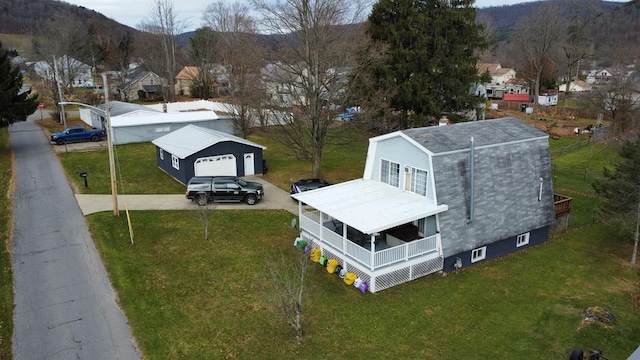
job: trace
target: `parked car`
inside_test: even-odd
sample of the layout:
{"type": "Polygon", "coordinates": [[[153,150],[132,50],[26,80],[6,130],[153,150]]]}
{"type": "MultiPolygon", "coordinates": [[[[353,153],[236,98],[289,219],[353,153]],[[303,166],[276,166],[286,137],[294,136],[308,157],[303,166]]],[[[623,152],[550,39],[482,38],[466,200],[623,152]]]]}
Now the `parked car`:
{"type": "Polygon", "coordinates": [[[82,126],[73,126],[65,129],[61,132],[51,134],[51,142],[60,145],[70,142],[92,141],[96,142],[106,137],[106,134],[104,130],[92,128],[93,129],[87,129],[82,126]]]}
{"type": "Polygon", "coordinates": [[[291,183],[290,194],[294,194],[323,187],[332,185],[321,178],[313,178],[311,179],[301,179],[291,183]]]}
{"type": "Polygon", "coordinates": [[[220,202],[245,202],[250,205],[254,205],[256,202],[264,197],[264,193],[263,184],[256,182],[250,182],[234,176],[199,176],[191,178],[187,184],[186,194],[186,198],[194,201],[201,206],[205,206],[209,201],[220,202]]]}

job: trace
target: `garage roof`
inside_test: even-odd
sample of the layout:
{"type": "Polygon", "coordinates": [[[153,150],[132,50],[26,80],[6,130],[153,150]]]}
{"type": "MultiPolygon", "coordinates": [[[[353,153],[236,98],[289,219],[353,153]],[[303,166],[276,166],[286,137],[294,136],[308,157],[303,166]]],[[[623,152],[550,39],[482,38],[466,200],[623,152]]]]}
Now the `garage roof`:
{"type": "Polygon", "coordinates": [[[292,197],[366,234],[371,234],[445,211],[449,208],[445,204],[438,205],[423,196],[375,180],[358,179],[292,195],[292,197]]]}
{"type": "Polygon", "coordinates": [[[187,125],[166,135],[153,140],[152,143],[171,154],[183,159],[191,155],[215,144],[227,141],[235,142],[263,149],[266,149],[266,147],[236,136],[226,133],[193,125],[187,125]]]}

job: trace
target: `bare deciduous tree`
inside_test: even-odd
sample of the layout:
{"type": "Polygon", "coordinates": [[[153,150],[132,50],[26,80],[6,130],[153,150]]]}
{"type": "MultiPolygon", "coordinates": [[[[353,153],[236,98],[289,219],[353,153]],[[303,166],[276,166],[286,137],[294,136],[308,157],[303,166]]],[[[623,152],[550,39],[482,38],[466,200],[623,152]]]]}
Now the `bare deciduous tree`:
{"type": "Polygon", "coordinates": [[[365,1],[323,0],[291,0],[276,3],[266,0],[254,0],[253,2],[262,14],[260,30],[266,33],[279,35],[280,43],[277,50],[269,54],[272,65],[270,74],[264,74],[263,79],[268,82],[267,89],[271,94],[270,106],[289,106],[294,115],[282,127],[286,134],[286,143],[298,156],[310,160],[312,176],[317,177],[321,175],[322,153],[327,141],[328,130],[334,119],[331,113],[333,104],[340,101],[343,97],[340,91],[345,72],[350,70],[356,63],[354,44],[359,43],[358,37],[364,35],[360,28],[354,25],[362,22],[366,7],[365,1]]]}
{"type": "Polygon", "coordinates": [[[294,329],[297,339],[300,343],[303,337],[303,311],[306,294],[306,279],[311,263],[307,254],[303,252],[298,252],[296,260],[298,261],[293,261],[282,253],[275,253],[266,257],[266,269],[264,273],[267,278],[262,284],[267,296],[267,301],[282,312],[285,322],[294,329]]]}
{"type": "Polygon", "coordinates": [[[564,106],[568,108],[568,101],[570,96],[573,71],[582,60],[592,57],[594,51],[593,40],[589,35],[589,27],[600,14],[596,10],[594,2],[582,0],[580,2],[573,0],[571,2],[571,13],[567,30],[565,33],[565,38],[561,46],[565,56],[567,72],[566,77],[565,99],[564,106]]]}
{"type": "MultiPolygon", "coordinates": [[[[64,92],[71,91],[74,86],[73,80],[80,72],[83,65],[81,61],[87,57],[87,34],[83,25],[77,20],[58,17],[54,17],[39,35],[33,39],[33,51],[36,56],[47,63],[51,69],[51,75],[53,75],[54,64],[52,59],[56,58],[57,74],[61,87],[64,92]]],[[[54,95],[54,99],[60,99],[60,95],[58,89],[54,76],[48,76],[42,79],[46,86],[54,95]]]]}
{"type": "Polygon", "coordinates": [[[264,46],[259,43],[254,19],[250,14],[249,7],[242,2],[226,3],[219,1],[208,6],[203,17],[203,23],[215,32],[216,38],[216,57],[221,63],[226,71],[226,84],[222,84],[232,98],[228,100],[233,104],[233,111],[228,112],[233,115],[234,131],[243,137],[248,136],[253,126],[258,122],[255,115],[261,106],[263,97],[260,85],[260,69],[263,63],[264,46]]]}
{"type": "Polygon", "coordinates": [[[175,8],[172,0],[154,0],[149,12],[149,18],[140,25],[143,30],[153,35],[155,40],[161,47],[164,60],[164,67],[163,76],[167,81],[168,85],[166,98],[170,101],[175,100],[175,79],[177,64],[176,58],[178,49],[177,40],[177,36],[185,30],[186,23],[179,19],[179,15],[175,8]]]}
{"type": "Polygon", "coordinates": [[[535,69],[535,77],[533,90],[534,92],[534,102],[538,104],[538,97],[540,93],[541,81],[542,75],[545,69],[545,63],[550,57],[554,48],[558,43],[559,36],[562,32],[561,9],[556,2],[544,2],[532,12],[531,16],[526,17],[524,21],[518,25],[517,29],[516,40],[518,45],[530,66],[535,69]]]}

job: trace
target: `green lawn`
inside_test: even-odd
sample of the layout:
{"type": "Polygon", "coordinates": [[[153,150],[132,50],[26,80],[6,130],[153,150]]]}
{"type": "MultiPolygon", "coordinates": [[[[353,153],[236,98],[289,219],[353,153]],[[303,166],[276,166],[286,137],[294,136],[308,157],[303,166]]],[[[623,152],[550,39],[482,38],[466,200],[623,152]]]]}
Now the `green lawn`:
{"type": "Polygon", "coordinates": [[[209,240],[203,240],[202,225],[196,213],[186,211],[132,212],[132,223],[136,235],[134,247],[129,244],[125,217],[114,218],[108,212],[88,216],[91,231],[146,359],[207,358],[268,359],[315,359],[321,355],[352,359],[386,358],[423,359],[565,359],[573,347],[602,348],[609,359],[624,359],[637,347],[640,336],[640,322],[631,295],[638,296],[638,270],[629,266],[630,243],[611,237],[611,231],[604,226],[588,226],[551,239],[548,243],[445,276],[432,275],[374,294],[362,294],[315,263],[309,276],[308,299],[305,309],[305,341],[298,346],[293,331],[280,318],[278,309],[271,308],[262,296],[264,260],[275,248],[293,257],[293,240],[297,234],[290,227],[291,214],[281,211],[228,211],[213,212],[209,240]],[[610,326],[592,325],[581,326],[583,308],[601,305],[616,314],[616,323],[610,326]]]}
{"type": "Polygon", "coordinates": [[[0,359],[9,359],[12,357],[11,338],[13,330],[13,279],[10,252],[10,225],[12,222],[11,203],[11,199],[9,198],[12,174],[11,165],[11,159],[9,146],[8,132],[6,128],[0,130],[0,242],[0,352],[0,359]]]}
{"type": "MultiPolygon", "coordinates": [[[[293,331],[279,316],[279,311],[264,301],[262,277],[266,256],[272,256],[274,250],[294,256],[293,240],[297,234],[290,226],[292,215],[284,211],[214,211],[210,218],[209,239],[204,241],[202,222],[196,211],[137,211],[131,213],[136,245],[130,245],[126,217],[114,218],[108,211],[86,218],[145,358],[315,359],[321,357],[364,359],[376,358],[475,359],[565,359],[574,347],[602,349],[609,359],[624,359],[637,347],[640,336],[638,270],[628,265],[632,242],[619,238],[606,225],[594,222],[593,211],[598,203],[589,184],[614,157],[613,152],[596,143],[572,149],[552,158],[556,191],[574,197],[569,233],[553,236],[548,243],[445,276],[435,274],[374,294],[362,294],[316,264],[309,275],[308,300],[305,307],[305,340],[297,345],[293,331]],[[614,325],[581,325],[584,307],[603,306],[616,314],[614,325]]],[[[175,192],[167,190],[172,182],[165,173],[152,173],[156,167],[153,148],[143,144],[117,146],[125,193],[175,192]],[[146,175],[152,184],[135,184],[133,179],[146,175]]],[[[326,147],[324,176],[332,183],[361,177],[368,143],[366,134],[346,133],[347,141],[326,147]]],[[[250,139],[268,147],[265,154],[270,170],[265,179],[286,189],[290,179],[310,176],[310,164],[294,157],[267,133],[253,135],[250,139]]],[[[101,193],[108,193],[108,177],[98,178],[108,163],[105,154],[61,154],[66,171],[73,175],[93,162],[105,165],[89,170],[91,188],[95,182],[101,193]]],[[[552,150],[571,145],[574,139],[551,140],[552,150]]]]}

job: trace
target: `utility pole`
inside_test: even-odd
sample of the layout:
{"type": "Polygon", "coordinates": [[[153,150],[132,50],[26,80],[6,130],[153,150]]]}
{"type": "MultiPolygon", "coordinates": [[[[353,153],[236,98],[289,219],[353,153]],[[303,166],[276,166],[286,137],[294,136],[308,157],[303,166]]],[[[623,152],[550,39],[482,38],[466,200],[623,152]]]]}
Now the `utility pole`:
{"type": "MultiPolygon", "coordinates": [[[[63,89],[61,85],[60,78],[58,71],[57,65],[57,61],[55,56],[53,56],[54,73],[54,77],[56,82],[59,94],[59,99],[60,103],[64,103],[64,98],[63,89]]],[[[66,118],[63,104],[61,104],[61,110],[60,117],[62,121],[63,127],[66,128],[66,118]]]]}
{"type": "Polygon", "coordinates": [[[107,81],[107,74],[102,72],[103,87],[105,99],[105,113],[107,128],[107,139],[109,158],[110,177],[113,206],[113,216],[119,216],[117,196],[117,192],[114,161],[113,146],[110,116],[109,93],[109,89],[107,81]]]}

